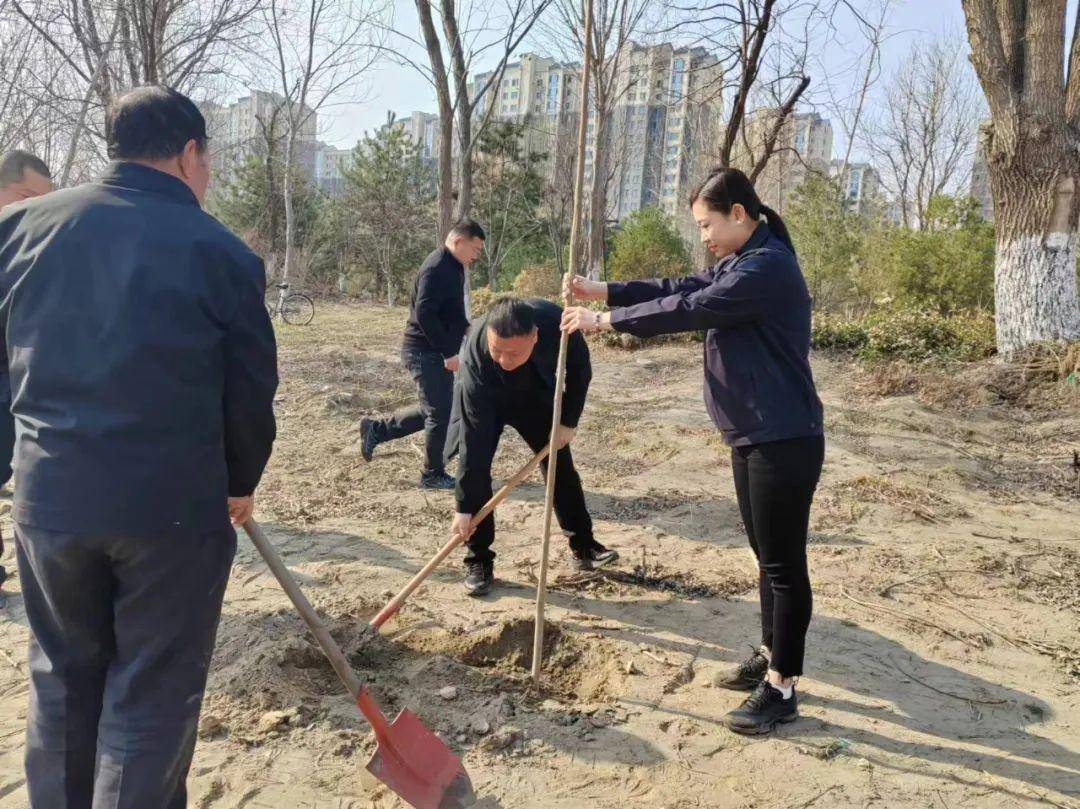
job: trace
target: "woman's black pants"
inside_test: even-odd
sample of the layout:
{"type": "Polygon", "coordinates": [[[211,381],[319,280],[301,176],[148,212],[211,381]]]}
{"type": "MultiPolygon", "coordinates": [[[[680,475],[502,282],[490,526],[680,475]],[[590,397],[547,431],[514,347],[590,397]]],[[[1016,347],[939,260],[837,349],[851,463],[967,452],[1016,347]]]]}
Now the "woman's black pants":
{"type": "Polygon", "coordinates": [[[812,597],[806,551],[810,508],[821,471],[824,454],[824,437],[810,436],[732,448],[732,463],[737,499],[750,544],[758,560],[762,632],[762,644],[771,650],[770,667],[784,677],[802,676],[806,633],[812,613],[812,597]]]}

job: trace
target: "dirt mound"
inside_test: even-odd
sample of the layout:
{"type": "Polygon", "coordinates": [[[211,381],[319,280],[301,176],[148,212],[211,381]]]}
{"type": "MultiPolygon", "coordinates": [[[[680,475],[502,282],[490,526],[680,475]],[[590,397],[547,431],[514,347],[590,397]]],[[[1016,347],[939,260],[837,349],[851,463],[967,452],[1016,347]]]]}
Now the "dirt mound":
{"type": "MultiPolygon", "coordinates": [[[[531,670],[534,624],[532,616],[516,615],[479,628],[468,630],[459,627],[450,629],[438,628],[425,629],[408,635],[401,641],[413,650],[427,654],[446,655],[467,665],[492,670],[513,682],[524,685],[531,670]]],[[[603,641],[593,637],[588,638],[564,631],[556,624],[546,623],[544,637],[543,688],[551,693],[582,701],[596,701],[616,691],[620,675],[615,652],[603,641]]]]}

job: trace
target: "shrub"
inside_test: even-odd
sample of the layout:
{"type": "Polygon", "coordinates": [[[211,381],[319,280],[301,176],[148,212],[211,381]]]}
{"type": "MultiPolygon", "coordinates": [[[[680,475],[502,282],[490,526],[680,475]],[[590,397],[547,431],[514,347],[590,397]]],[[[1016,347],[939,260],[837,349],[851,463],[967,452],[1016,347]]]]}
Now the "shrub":
{"type": "Polygon", "coordinates": [[[475,318],[484,315],[498,298],[497,294],[493,293],[489,286],[476,287],[470,291],[470,317],[475,318]]]}
{"type": "Polygon", "coordinates": [[[556,268],[549,264],[534,264],[523,267],[514,279],[512,287],[514,294],[523,297],[537,297],[559,302],[561,298],[561,285],[562,281],[556,268]]]}
{"type": "Polygon", "coordinates": [[[635,212],[629,217],[614,236],[607,275],[612,280],[633,280],[645,278],[685,276],[692,272],[692,263],[685,243],[667,215],[657,208],[649,207],[635,212]]]}
{"type": "Polygon", "coordinates": [[[816,314],[812,332],[813,346],[851,352],[866,361],[902,360],[913,363],[948,360],[975,361],[991,356],[996,352],[993,315],[984,311],[962,312],[947,316],[935,312],[912,308],[893,308],[873,311],[866,315],[848,320],[835,316],[816,314]]]}

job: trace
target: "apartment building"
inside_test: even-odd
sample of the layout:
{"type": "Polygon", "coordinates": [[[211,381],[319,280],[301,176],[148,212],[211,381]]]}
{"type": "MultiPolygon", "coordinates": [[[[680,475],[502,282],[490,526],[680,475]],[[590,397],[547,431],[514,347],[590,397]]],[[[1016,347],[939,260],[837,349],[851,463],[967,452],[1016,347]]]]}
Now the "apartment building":
{"type": "Polygon", "coordinates": [[[850,162],[845,166],[842,160],[834,160],[830,162],[829,176],[837,180],[845,199],[853,209],[865,213],[870,213],[873,207],[881,203],[881,183],[880,176],[875,168],[868,163],[850,162]]]}
{"type": "MultiPolygon", "coordinates": [[[[218,177],[228,178],[236,168],[253,155],[264,155],[272,142],[275,149],[283,150],[287,131],[287,116],[284,98],[279,94],[253,89],[249,94],[227,105],[221,105],[210,102],[201,105],[210,137],[212,161],[218,177]]],[[[316,162],[318,122],[316,112],[305,108],[296,142],[296,163],[310,179],[314,179],[316,162]]]]}
{"type": "MultiPolygon", "coordinates": [[[[757,177],[756,188],[762,201],[782,214],[790,203],[794,192],[806,179],[810,172],[817,172],[824,176],[829,174],[833,145],[833,131],[830,121],[815,112],[792,114],[783,124],[775,145],[774,152],[763,172],[757,177]]],[[[749,169],[757,157],[763,153],[768,137],[774,129],[779,110],[771,108],[751,112],[744,121],[745,142],[736,149],[733,162],[741,168],[749,169]]]]}
{"type": "MultiPolygon", "coordinates": [[[[621,220],[644,206],[658,206],[676,214],[691,184],[705,171],[709,146],[715,139],[721,104],[719,84],[720,67],[715,57],[702,48],[676,48],[669,44],[648,47],[630,43],[618,57],[618,70],[611,83],[613,99],[608,115],[602,156],[608,189],[609,220],[621,220]]],[[[523,148],[533,154],[542,153],[548,156],[547,170],[554,176],[571,161],[577,138],[577,119],[579,112],[580,64],[566,64],[536,54],[527,54],[507,66],[497,87],[492,84],[492,73],[477,74],[471,83],[474,97],[487,87],[477,102],[477,116],[484,116],[491,104],[493,118],[524,124],[523,148]]],[[[596,109],[589,111],[585,165],[586,182],[591,186],[597,163],[596,109]]]]}

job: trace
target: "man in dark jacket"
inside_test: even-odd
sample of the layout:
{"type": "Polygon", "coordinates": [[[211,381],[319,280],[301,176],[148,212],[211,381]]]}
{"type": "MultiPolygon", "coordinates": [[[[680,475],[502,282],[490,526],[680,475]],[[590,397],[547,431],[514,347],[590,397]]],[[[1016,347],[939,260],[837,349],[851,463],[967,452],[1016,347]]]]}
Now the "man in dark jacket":
{"type": "MultiPolygon", "coordinates": [[[[0,157],[0,212],[11,204],[46,194],[53,188],[50,170],[40,158],[22,150],[13,150],[0,157]]],[[[0,488],[7,484],[13,474],[11,465],[14,445],[14,420],[10,413],[11,393],[6,360],[0,364],[0,488]]],[[[8,575],[5,568],[0,564],[0,588],[8,575]]],[[[0,590],[0,610],[6,605],[6,596],[0,590]]],[[[0,533],[0,557],[4,550],[3,537],[0,533]]],[[[2,335],[0,335],[0,355],[5,353],[2,347],[2,335]]]]}
{"type": "Polygon", "coordinates": [[[263,302],[265,278],[261,260],[200,207],[210,177],[205,121],[191,100],[165,87],[142,87],[125,94],[108,113],[105,136],[112,163],[98,181],[15,205],[0,216],[0,325],[6,334],[16,428],[14,517],[20,579],[31,639],[26,767],[30,804],[35,809],[101,806],[183,809],[200,708],[236,540],[234,526],[248,520],[276,431],[272,403],[277,383],[275,338],[263,302]]]}
{"type": "MultiPolygon", "coordinates": [[[[540,299],[524,300],[505,298],[497,301],[485,317],[475,323],[465,346],[459,378],[456,387],[446,454],[459,454],[456,487],[457,511],[450,530],[453,535],[467,532],[473,516],[492,495],[491,464],[504,426],[512,426],[535,452],[546,446],[550,436],[562,310],[557,305],[540,299]]],[[[569,342],[556,467],[554,507],[560,526],[568,536],[570,549],[580,570],[613,562],[619,555],[594,540],[592,523],[569,446],[578,425],[591,379],[591,366],[587,344],[580,334],[572,336],[569,342]]],[[[483,520],[468,540],[466,588],[470,595],[480,596],[490,591],[493,580],[494,517],[483,520]]]]}
{"type": "Polygon", "coordinates": [[[459,351],[469,323],[464,304],[464,284],[469,267],[482,253],[485,234],[479,223],[467,219],[459,222],[451,229],[443,247],[430,254],[421,266],[414,283],[409,314],[402,346],[402,361],[417,385],[419,403],[381,419],[361,419],[361,454],[369,462],[378,444],[425,431],[425,467],[421,474],[420,487],[430,489],[452,489],[455,481],[446,474],[443,457],[452,399],[453,375],[459,368],[459,351]]]}

